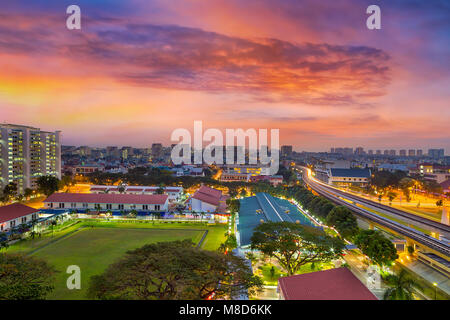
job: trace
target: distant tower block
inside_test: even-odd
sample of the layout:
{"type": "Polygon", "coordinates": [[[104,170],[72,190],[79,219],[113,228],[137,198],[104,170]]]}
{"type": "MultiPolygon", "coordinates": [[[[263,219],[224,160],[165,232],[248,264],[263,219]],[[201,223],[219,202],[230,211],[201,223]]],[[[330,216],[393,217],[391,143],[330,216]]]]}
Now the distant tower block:
{"type": "Polygon", "coordinates": [[[448,210],[444,207],[442,211],[442,214],[441,223],[446,225],[450,225],[449,222],[449,212],[446,211],[448,210]]]}

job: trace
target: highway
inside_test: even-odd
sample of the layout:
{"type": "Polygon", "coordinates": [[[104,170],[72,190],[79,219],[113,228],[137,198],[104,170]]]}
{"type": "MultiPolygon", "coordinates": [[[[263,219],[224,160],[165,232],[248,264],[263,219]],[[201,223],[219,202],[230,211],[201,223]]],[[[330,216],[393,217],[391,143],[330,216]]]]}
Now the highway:
{"type": "Polygon", "coordinates": [[[352,195],[319,182],[311,178],[307,168],[302,167],[304,180],[306,184],[319,194],[339,204],[347,207],[360,216],[367,219],[407,237],[416,242],[445,255],[447,259],[450,257],[450,246],[445,242],[434,238],[422,232],[397,222],[374,213],[358,206],[354,203],[361,203],[362,205],[374,207],[378,211],[382,210],[391,215],[396,216],[404,220],[409,220],[411,224],[420,224],[437,231],[447,237],[450,233],[450,227],[443,224],[410,214],[402,211],[378,204],[372,201],[352,195]]]}

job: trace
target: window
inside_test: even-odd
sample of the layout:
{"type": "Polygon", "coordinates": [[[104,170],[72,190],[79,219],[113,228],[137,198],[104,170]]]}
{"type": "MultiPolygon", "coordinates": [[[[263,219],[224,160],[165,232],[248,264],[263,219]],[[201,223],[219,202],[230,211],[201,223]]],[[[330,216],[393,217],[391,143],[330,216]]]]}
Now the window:
{"type": "Polygon", "coordinates": [[[76,208],[77,207],[76,203],[71,203],[71,208],[76,208]]]}
{"type": "Polygon", "coordinates": [[[21,220],[22,225],[23,224],[27,222],[27,217],[22,217],[21,220]]]}
{"type": "Polygon", "coordinates": [[[132,209],[136,209],[136,205],[130,205],[131,210],[132,209]]]}
{"type": "Polygon", "coordinates": [[[88,203],[83,203],[82,207],[84,208],[88,208],[88,203]]]}
{"type": "Polygon", "coordinates": [[[148,205],[143,205],[142,208],[144,210],[148,210],[148,205]]]}
{"type": "Polygon", "coordinates": [[[119,204],[118,207],[119,210],[123,210],[124,209],[124,205],[123,204],[119,204]]]}
{"type": "Polygon", "coordinates": [[[59,203],[59,208],[64,208],[65,206],[65,204],[63,203],[59,203]]]}
{"type": "Polygon", "coordinates": [[[155,210],[158,211],[160,210],[160,205],[155,205],[155,210]]]}
{"type": "Polygon", "coordinates": [[[106,204],[106,209],[112,209],[112,204],[106,204]]]}
{"type": "Polygon", "coordinates": [[[10,221],[10,228],[11,228],[15,227],[16,223],[16,222],[17,221],[14,220],[10,221]]]}
{"type": "Polygon", "coordinates": [[[50,203],[50,208],[53,208],[53,203],[50,203]]]}

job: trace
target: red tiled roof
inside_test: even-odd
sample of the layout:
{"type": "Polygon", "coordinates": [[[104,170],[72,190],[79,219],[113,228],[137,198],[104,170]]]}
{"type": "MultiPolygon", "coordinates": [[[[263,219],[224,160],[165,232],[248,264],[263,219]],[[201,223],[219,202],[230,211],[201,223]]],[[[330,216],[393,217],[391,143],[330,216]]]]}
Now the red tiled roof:
{"type": "Polygon", "coordinates": [[[82,203],[94,203],[105,204],[109,203],[130,204],[164,204],[169,196],[165,195],[147,195],[125,194],[89,194],[67,193],[55,193],[49,197],[44,201],[45,203],[50,202],[67,202],[82,203]]]}
{"type": "Polygon", "coordinates": [[[279,278],[279,287],[283,296],[287,300],[378,300],[365,285],[347,268],[337,268],[333,269],[286,277],[279,278]]]}
{"type": "Polygon", "coordinates": [[[39,211],[39,209],[35,209],[19,203],[15,203],[10,205],[0,207],[0,223],[2,223],[34,213],[39,211]]]}
{"type": "Polygon", "coordinates": [[[222,191],[214,189],[206,186],[202,186],[193,194],[192,198],[217,206],[219,205],[222,195],[222,191]]]}
{"type": "Polygon", "coordinates": [[[442,186],[443,190],[446,190],[450,188],[450,179],[446,180],[439,184],[442,186]]]}

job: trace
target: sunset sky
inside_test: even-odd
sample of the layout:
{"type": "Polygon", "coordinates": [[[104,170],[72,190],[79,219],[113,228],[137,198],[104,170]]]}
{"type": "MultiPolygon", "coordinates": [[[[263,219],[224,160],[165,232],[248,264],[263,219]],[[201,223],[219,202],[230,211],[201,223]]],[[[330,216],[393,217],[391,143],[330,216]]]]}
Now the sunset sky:
{"type": "Polygon", "coordinates": [[[280,128],[280,144],[293,144],[295,150],[321,151],[336,146],[362,146],[367,149],[444,147],[448,155],[450,148],[450,1],[378,0],[353,0],[75,0],[67,1],[3,1],[0,12],[0,121],[35,126],[47,130],[63,130],[63,144],[101,146],[109,145],[147,147],[153,142],[170,143],[170,133],[177,128],[193,129],[193,120],[201,120],[206,128],[280,128]],[[82,15],[82,30],[66,29],[66,8],[72,4],[80,5],[82,15]],[[381,9],[382,30],[367,30],[366,25],[366,7],[377,3],[381,9]]]}

